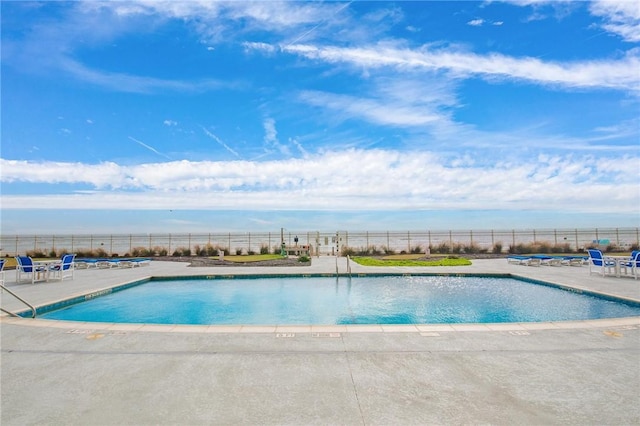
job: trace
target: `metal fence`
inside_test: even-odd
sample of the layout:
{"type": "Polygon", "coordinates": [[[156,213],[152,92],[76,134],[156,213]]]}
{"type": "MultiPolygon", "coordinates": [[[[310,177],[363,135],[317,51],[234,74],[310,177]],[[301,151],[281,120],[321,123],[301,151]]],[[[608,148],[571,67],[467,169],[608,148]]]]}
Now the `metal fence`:
{"type": "Polygon", "coordinates": [[[238,232],[162,234],[87,234],[65,235],[4,235],[0,237],[0,257],[25,254],[51,256],[59,256],[65,252],[77,253],[83,256],[101,256],[216,255],[219,249],[232,254],[279,253],[282,241],[288,246],[298,245],[309,245],[312,255],[343,254],[347,251],[351,253],[423,253],[427,251],[442,253],[523,252],[531,251],[558,252],[581,251],[588,247],[597,246],[606,250],[628,250],[639,247],[640,239],[640,228],[630,228],[479,230],[436,230],[356,232],[345,231],[327,232],[314,231],[238,232]]]}

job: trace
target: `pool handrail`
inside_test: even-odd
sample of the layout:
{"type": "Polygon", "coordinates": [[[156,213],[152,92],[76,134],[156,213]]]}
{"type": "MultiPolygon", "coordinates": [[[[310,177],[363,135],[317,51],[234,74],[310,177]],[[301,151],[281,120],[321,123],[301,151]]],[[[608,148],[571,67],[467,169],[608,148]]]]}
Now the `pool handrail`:
{"type": "MultiPolygon", "coordinates": [[[[10,290],[2,284],[0,287],[1,289],[6,291],[20,301],[30,308],[32,313],[32,318],[36,318],[36,308],[32,305],[10,290]]],[[[0,310],[10,315],[16,317],[21,316],[5,309],[0,307],[0,310]]]]}

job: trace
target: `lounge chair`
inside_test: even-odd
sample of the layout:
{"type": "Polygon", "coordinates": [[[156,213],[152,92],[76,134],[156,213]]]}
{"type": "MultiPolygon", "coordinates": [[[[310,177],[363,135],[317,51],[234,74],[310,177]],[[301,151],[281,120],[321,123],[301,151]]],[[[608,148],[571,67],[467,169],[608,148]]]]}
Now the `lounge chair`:
{"type": "Polygon", "coordinates": [[[62,256],[60,262],[49,265],[49,279],[54,279],[62,281],[66,278],[70,278],[73,279],[75,266],[74,262],[75,254],[66,254],[62,256]]]}
{"type": "Polygon", "coordinates": [[[597,273],[603,276],[608,275],[606,274],[613,275],[616,273],[617,265],[616,261],[609,260],[605,258],[600,250],[594,249],[588,249],[589,257],[589,270],[590,274],[597,273]]]}
{"type": "Polygon", "coordinates": [[[638,279],[640,272],[640,251],[632,251],[629,261],[623,261],[619,263],[621,267],[625,268],[625,274],[627,268],[629,268],[634,279],[638,279]]]}
{"type": "Polygon", "coordinates": [[[101,258],[100,258],[93,260],[94,263],[96,268],[101,269],[108,269],[115,268],[119,267],[119,259],[101,258]]]}
{"type": "Polygon", "coordinates": [[[582,267],[585,263],[589,263],[588,261],[588,257],[580,256],[564,256],[562,260],[562,265],[582,267]]]}
{"type": "Polygon", "coordinates": [[[27,256],[16,256],[15,258],[17,263],[16,268],[16,282],[22,282],[23,275],[27,277],[32,284],[38,281],[46,281],[48,277],[48,270],[44,265],[40,266],[39,265],[35,265],[31,257],[27,256]]]}
{"type": "Polygon", "coordinates": [[[562,266],[562,258],[554,256],[540,255],[533,255],[532,258],[535,259],[539,259],[541,263],[541,265],[548,266],[562,266]]]}
{"type": "Polygon", "coordinates": [[[533,256],[524,256],[514,255],[507,258],[508,263],[512,263],[520,265],[531,266],[541,266],[542,262],[540,258],[537,258],[533,256]]]}
{"type": "Polygon", "coordinates": [[[127,259],[121,259],[117,262],[117,266],[120,268],[132,268],[136,266],[136,265],[134,262],[134,261],[127,259]]]}

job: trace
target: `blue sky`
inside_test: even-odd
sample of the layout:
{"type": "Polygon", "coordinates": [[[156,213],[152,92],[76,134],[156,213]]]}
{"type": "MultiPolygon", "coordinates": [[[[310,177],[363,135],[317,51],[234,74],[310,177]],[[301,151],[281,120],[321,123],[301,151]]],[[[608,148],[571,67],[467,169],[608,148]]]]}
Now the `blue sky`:
{"type": "Polygon", "coordinates": [[[178,2],[40,2],[2,1],[2,170],[2,230],[3,234],[42,232],[195,232],[211,230],[343,229],[358,230],[619,227],[640,225],[640,5],[637,1],[399,2],[178,2]]]}

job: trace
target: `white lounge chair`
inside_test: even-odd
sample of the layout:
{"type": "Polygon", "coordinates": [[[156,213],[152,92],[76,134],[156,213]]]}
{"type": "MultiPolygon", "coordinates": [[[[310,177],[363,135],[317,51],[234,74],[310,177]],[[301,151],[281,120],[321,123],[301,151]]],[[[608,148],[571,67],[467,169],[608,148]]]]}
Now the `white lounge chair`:
{"type": "Polygon", "coordinates": [[[25,281],[26,282],[30,281],[33,285],[36,281],[46,281],[48,278],[48,270],[44,265],[40,266],[39,265],[35,265],[32,258],[28,256],[16,256],[15,258],[17,263],[16,268],[16,282],[23,282],[23,276],[27,277],[25,281]]]}
{"type": "Polygon", "coordinates": [[[590,274],[595,273],[605,276],[608,274],[611,275],[615,275],[617,266],[616,262],[611,260],[607,260],[603,255],[601,251],[596,249],[588,249],[589,257],[589,270],[590,274]]]}
{"type": "Polygon", "coordinates": [[[49,266],[49,279],[53,279],[62,281],[66,278],[70,278],[73,279],[74,275],[75,265],[74,261],[76,254],[64,254],[59,263],[55,263],[49,266]]]}

